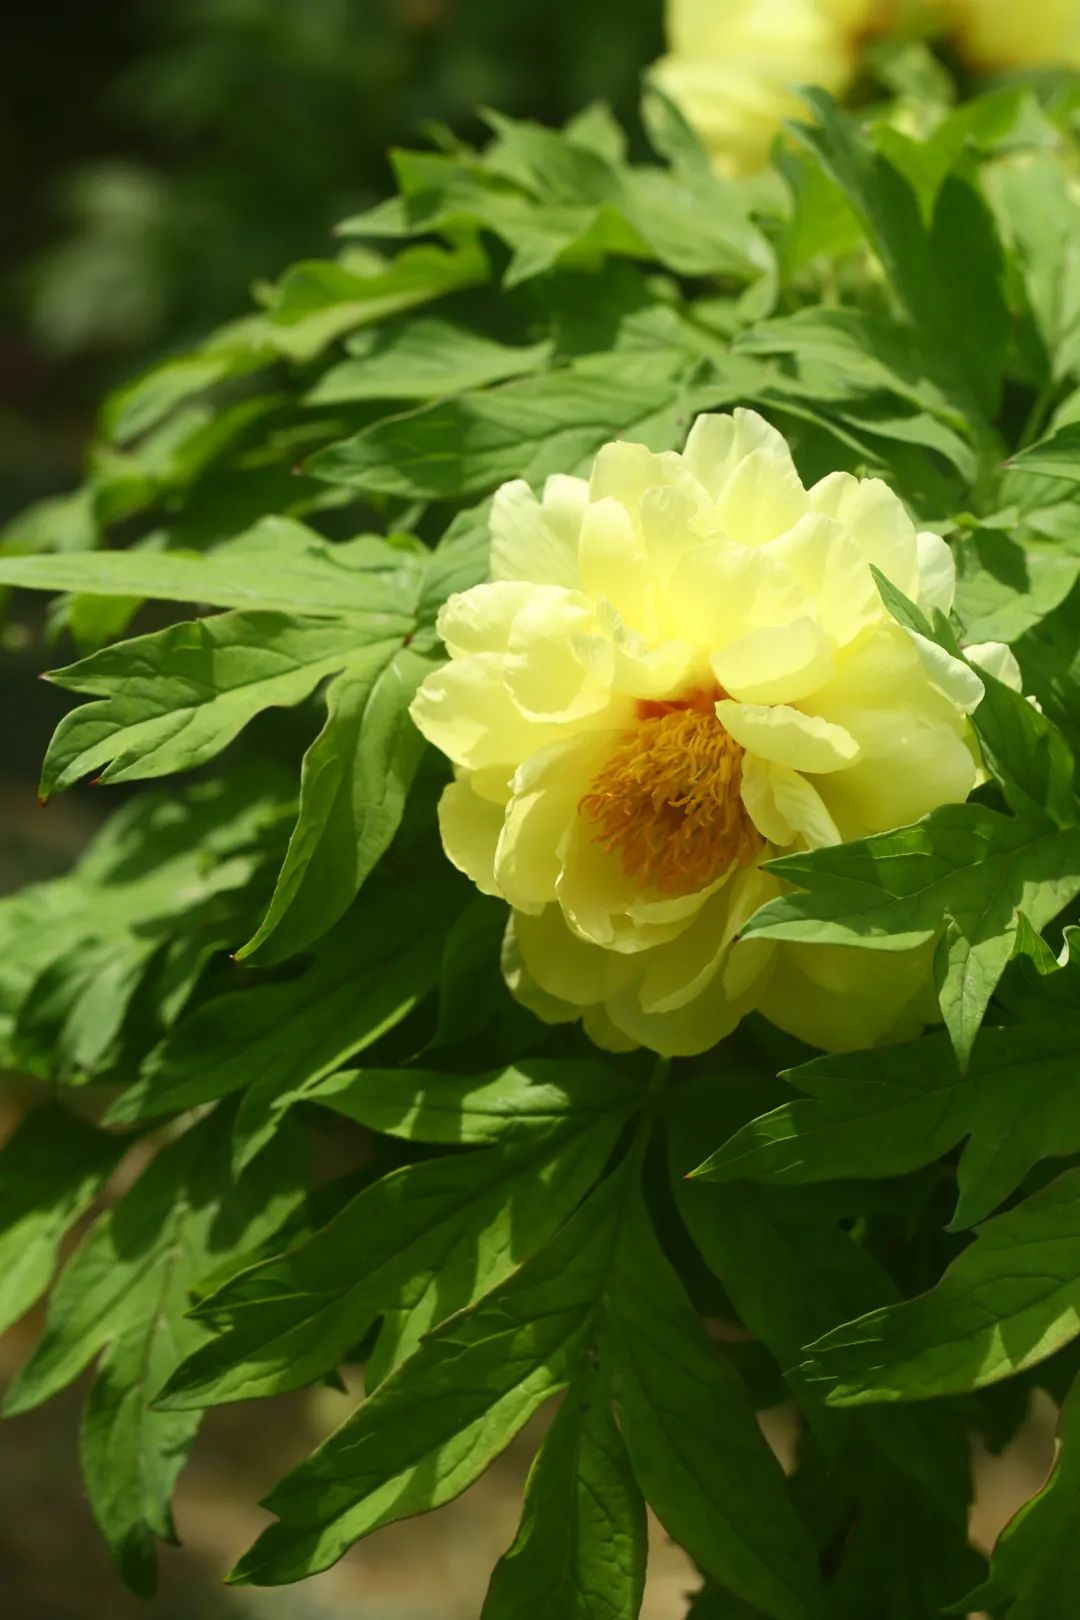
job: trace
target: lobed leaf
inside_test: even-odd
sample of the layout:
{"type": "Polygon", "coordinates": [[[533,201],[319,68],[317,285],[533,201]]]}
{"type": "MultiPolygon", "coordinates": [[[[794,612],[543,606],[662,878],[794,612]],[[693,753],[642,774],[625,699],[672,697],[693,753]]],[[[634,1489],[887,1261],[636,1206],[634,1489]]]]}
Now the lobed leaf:
{"type": "Polygon", "coordinates": [[[645,1506],[633,1476],[620,1433],[612,1417],[610,1397],[596,1368],[586,1364],[569,1388],[529,1475],[521,1524],[514,1542],[496,1566],[480,1620],[528,1620],[539,1611],[573,1620],[637,1620],[643,1594],[647,1546],[645,1506]]]}
{"type": "Polygon", "coordinates": [[[357,656],[357,629],[347,621],[308,620],[280,613],[231,613],[183,623],[104,649],[50,677],[58,685],[102,700],[80,706],[64,717],[54,735],[43,766],[40,793],[44,800],[94,771],[102,783],[152,778],[196,768],[222,751],[257,714],[270,707],[296,705],[309,696],[323,680],[354,662],[361,678],[367,665],[377,668],[389,661],[398,643],[383,639],[357,656]]]}
{"type": "Polygon", "coordinates": [[[256,955],[261,963],[280,961],[314,943],[338,921],[391,844],[401,822],[408,793],[424,748],[407,709],[431,662],[405,647],[379,643],[353,656],[326,692],[327,720],[302,760],[298,816],[269,907],[253,937],[236,954],[239,961],[256,955]]]}
{"type": "Polygon", "coordinates": [[[872,1312],[833,1331],[809,1346],[804,1375],[827,1386],[827,1400],[836,1405],[918,1400],[982,1388],[1039,1363],[1076,1337],[1080,1326],[1080,1171],[1070,1169],[1017,1207],[986,1222],[929,1294],[872,1312]]]}
{"type": "Polygon", "coordinates": [[[1080,892],[1080,834],[1074,825],[1063,830],[1049,828],[1045,818],[1009,818],[978,803],[937,808],[914,826],[802,855],[789,856],[769,863],[770,869],[803,891],[784,895],[762,908],[746,925],[743,935],[811,943],[853,944],[884,951],[904,950],[929,941],[944,927],[938,951],[941,1008],[960,1063],[966,1064],[991,997],[1009,959],[1021,911],[1039,931],[1080,892]]]}
{"type": "Polygon", "coordinates": [[[486,492],[505,480],[519,476],[536,483],[551,472],[579,472],[602,444],[614,436],[632,437],[658,448],[667,448],[676,438],[681,398],[694,362],[679,355],[626,355],[599,365],[585,363],[483,392],[469,393],[410,414],[386,419],[313,457],[308,468],[317,477],[367,491],[410,498],[452,500],[486,492]]]}
{"type": "Polygon", "coordinates": [[[70,1227],[92,1204],[127,1145],[123,1139],[101,1131],[57,1104],[48,1104],[29,1113],[0,1149],[0,1332],[11,1326],[49,1286],[56,1266],[61,1241],[70,1227]]]}
{"type": "Polygon", "coordinates": [[[9,1388],[4,1409],[9,1414],[27,1411],[53,1396],[95,1359],[101,1358],[84,1412],[81,1442],[82,1463],[92,1507],[127,1583],[146,1596],[155,1586],[155,1539],[175,1540],[169,1509],[171,1490],[198,1427],[198,1414],[157,1414],[148,1407],[161,1379],[206,1331],[186,1316],[188,1290],[211,1264],[278,1226],[298,1199],[304,1166],[291,1146],[234,1189],[230,1183],[221,1121],[211,1118],[163,1149],[128,1193],[97,1222],[67,1265],[52,1295],[45,1329],[36,1349],[9,1388]]]}

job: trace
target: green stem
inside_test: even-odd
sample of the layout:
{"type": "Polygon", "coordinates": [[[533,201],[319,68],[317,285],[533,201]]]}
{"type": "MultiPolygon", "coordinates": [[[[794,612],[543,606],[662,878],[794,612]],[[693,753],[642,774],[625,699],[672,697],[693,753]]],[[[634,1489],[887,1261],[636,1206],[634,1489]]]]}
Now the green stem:
{"type": "Polygon", "coordinates": [[[1051,377],[1040,389],[1033,403],[1019,440],[1018,449],[1022,450],[1041,437],[1057,396],[1059,383],[1051,377]]]}

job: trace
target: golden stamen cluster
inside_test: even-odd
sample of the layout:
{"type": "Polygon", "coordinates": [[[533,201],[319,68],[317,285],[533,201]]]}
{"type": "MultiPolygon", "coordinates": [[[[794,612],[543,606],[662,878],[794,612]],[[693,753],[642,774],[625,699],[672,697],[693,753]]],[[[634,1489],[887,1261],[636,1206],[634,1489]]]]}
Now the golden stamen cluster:
{"type": "Polygon", "coordinates": [[[740,798],[743,749],[726,731],[710,708],[684,707],[646,718],[623,736],[581,800],[578,810],[598,827],[596,841],[610,853],[618,853],[624,873],[646,889],[673,897],[705,888],[734,866],[754,858],[760,842],[740,798]]]}

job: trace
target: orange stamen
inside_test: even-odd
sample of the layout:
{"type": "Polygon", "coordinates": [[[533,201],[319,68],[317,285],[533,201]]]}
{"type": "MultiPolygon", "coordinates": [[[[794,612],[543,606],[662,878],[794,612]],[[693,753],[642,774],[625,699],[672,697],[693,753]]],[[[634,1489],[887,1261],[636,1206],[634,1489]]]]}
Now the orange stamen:
{"type": "Polygon", "coordinates": [[[639,725],[625,733],[579,803],[579,812],[597,825],[596,841],[610,853],[619,853],[624,874],[637,879],[642,887],[670,896],[687,894],[708,886],[732,867],[752,859],[761,841],[743,806],[740,794],[743,750],[715,716],[713,695],[696,694],[670,703],[639,703],[639,725]]]}

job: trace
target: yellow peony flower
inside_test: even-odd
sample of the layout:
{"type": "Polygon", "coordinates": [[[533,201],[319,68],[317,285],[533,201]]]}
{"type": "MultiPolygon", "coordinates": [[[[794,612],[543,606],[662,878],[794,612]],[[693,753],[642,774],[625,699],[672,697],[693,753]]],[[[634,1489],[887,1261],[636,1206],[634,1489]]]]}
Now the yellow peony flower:
{"type": "Polygon", "coordinates": [[[546,1020],[581,1018],[597,1043],[683,1054],[707,1050],[753,1008],[813,1044],[839,1050],[914,1031],[926,1016],[929,952],[890,954],[886,968],[874,952],[739,939],[747,918],[781,888],[761,863],[779,852],[849,840],[911,822],[939,804],[965,800],[977,777],[969,715],[983,688],[970,668],[894,622],[878,596],[870,563],[926,608],[949,609],[955,580],[950,552],[939,536],[917,533],[902,504],[881,481],[836,473],[804,489],[784,438],[753,411],[699,417],[680,455],[617,441],[599,451],[589,479],[553,476],[539,501],[523,481],[503,485],[493,504],[491,581],[449,599],[438,623],[450,660],[422,684],[411,711],[418,728],[456,766],[440,805],[441,832],[448,857],[483,890],[513,907],[503,966],[514,994],[546,1020]]]}
{"type": "Polygon", "coordinates": [[[1028,0],[1024,5],[1017,0],[949,0],[954,20],[954,42],[961,57],[980,72],[1057,65],[1080,67],[1080,3],[1076,0],[1028,0]]]}
{"type": "Polygon", "coordinates": [[[806,113],[792,86],[813,82],[839,95],[847,87],[857,67],[857,37],[876,8],[872,0],[685,0],[667,0],[668,53],[651,69],[654,81],[679,106],[723,173],[737,175],[754,171],[766,164],[771,144],[783,120],[806,113]]]}

